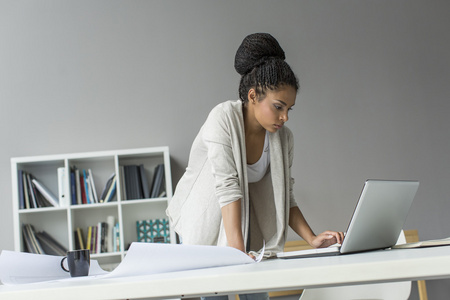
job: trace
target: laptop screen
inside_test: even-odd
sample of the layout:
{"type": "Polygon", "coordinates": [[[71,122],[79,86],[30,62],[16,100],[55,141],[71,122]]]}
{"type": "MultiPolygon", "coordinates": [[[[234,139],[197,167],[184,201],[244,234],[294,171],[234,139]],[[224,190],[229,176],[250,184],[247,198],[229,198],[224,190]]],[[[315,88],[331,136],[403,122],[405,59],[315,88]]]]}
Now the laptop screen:
{"type": "Polygon", "coordinates": [[[342,244],[340,251],[342,253],[348,253],[387,248],[393,246],[396,242],[405,222],[419,185],[419,181],[379,180],[366,180],[358,202],[348,227],[346,236],[342,244]]]}

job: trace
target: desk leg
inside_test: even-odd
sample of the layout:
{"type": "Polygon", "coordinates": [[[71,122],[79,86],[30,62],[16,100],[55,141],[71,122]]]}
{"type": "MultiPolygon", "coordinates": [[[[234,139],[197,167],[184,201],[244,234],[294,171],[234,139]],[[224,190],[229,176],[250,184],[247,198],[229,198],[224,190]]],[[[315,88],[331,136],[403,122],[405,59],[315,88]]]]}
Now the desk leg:
{"type": "Polygon", "coordinates": [[[417,282],[419,297],[420,300],[428,300],[427,292],[426,288],[426,284],[424,280],[419,280],[417,282]]]}

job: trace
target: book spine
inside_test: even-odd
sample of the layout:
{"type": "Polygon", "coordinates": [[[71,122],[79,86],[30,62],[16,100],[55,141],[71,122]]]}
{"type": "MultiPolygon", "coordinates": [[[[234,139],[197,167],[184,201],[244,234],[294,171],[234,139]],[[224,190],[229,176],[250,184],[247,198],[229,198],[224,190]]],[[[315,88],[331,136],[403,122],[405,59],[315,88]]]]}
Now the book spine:
{"type": "Polygon", "coordinates": [[[92,203],[91,202],[89,195],[89,189],[88,185],[89,185],[86,172],[87,171],[83,170],[83,176],[84,186],[86,198],[86,203],[88,204],[92,203]]]}
{"type": "Polygon", "coordinates": [[[76,193],[76,203],[79,204],[83,204],[82,195],[82,193],[80,181],[80,173],[78,169],[75,169],[75,175],[76,193]]]}
{"type": "Polygon", "coordinates": [[[92,226],[92,232],[91,241],[92,253],[98,253],[97,248],[97,238],[98,230],[97,232],[98,226],[92,226]]]}
{"type": "Polygon", "coordinates": [[[42,184],[35,179],[32,179],[32,182],[39,192],[44,196],[47,201],[51,203],[54,207],[58,207],[59,205],[57,198],[42,184]]]}
{"type": "Polygon", "coordinates": [[[113,242],[114,236],[114,227],[115,217],[113,216],[108,216],[107,219],[107,230],[106,239],[107,243],[106,250],[108,252],[113,252],[114,248],[113,243],[114,245],[114,240],[113,242]]]}
{"type": "Polygon", "coordinates": [[[90,225],[88,228],[88,232],[86,242],[86,248],[87,250],[91,250],[92,253],[92,249],[93,250],[91,245],[92,235],[92,228],[90,225]]]}
{"type": "Polygon", "coordinates": [[[27,180],[30,197],[31,201],[30,202],[30,208],[37,208],[38,206],[37,204],[35,191],[32,184],[31,179],[31,175],[29,174],[27,174],[27,180]]]}
{"type": "Polygon", "coordinates": [[[28,179],[26,174],[24,171],[23,176],[23,182],[24,192],[25,204],[25,208],[27,209],[31,208],[30,203],[29,188],[28,179]]]}
{"type": "Polygon", "coordinates": [[[149,184],[145,170],[144,166],[142,163],[139,167],[141,183],[143,194],[143,198],[150,198],[150,189],[149,184]]]}
{"type": "Polygon", "coordinates": [[[82,204],[86,204],[88,203],[87,200],[85,188],[84,176],[82,176],[81,173],[79,177],[81,193],[82,200],[82,204]]]}
{"type": "Polygon", "coordinates": [[[58,189],[59,205],[62,207],[68,207],[70,202],[69,195],[67,192],[67,190],[66,169],[63,167],[61,167],[57,169],[58,181],[58,189]]]}
{"type": "Polygon", "coordinates": [[[121,200],[127,200],[127,194],[126,190],[125,175],[124,166],[120,166],[119,170],[120,178],[121,200]]]}
{"type": "Polygon", "coordinates": [[[94,204],[99,202],[98,199],[96,188],[95,186],[93,174],[91,169],[88,169],[90,188],[91,186],[91,192],[94,204]]]}
{"type": "Polygon", "coordinates": [[[73,171],[70,172],[71,191],[71,203],[72,205],[76,205],[77,203],[77,198],[76,181],[75,172],[73,171]]]}
{"type": "Polygon", "coordinates": [[[105,202],[109,202],[114,198],[116,191],[116,178],[114,178],[111,186],[105,198],[105,202]]]}
{"type": "Polygon", "coordinates": [[[77,231],[77,235],[79,246],[80,248],[78,249],[86,249],[84,243],[83,232],[81,228],[77,228],[76,233],[77,231]]]}
{"type": "Polygon", "coordinates": [[[23,250],[30,253],[36,253],[36,250],[35,250],[33,245],[31,239],[28,229],[27,224],[24,224],[22,227],[22,232],[25,249],[23,250]]]}
{"type": "Polygon", "coordinates": [[[19,201],[19,209],[23,209],[25,208],[25,204],[24,187],[24,183],[23,172],[24,171],[20,170],[18,172],[18,177],[19,201]]]}

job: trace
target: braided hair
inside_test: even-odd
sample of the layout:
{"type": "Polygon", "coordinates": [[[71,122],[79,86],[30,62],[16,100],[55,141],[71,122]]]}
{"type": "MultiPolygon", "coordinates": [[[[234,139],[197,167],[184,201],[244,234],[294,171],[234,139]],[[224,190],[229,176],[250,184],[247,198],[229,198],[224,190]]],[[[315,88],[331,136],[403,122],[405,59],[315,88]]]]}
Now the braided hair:
{"type": "Polygon", "coordinates": [[[250,89],[254,88],[258,97],[263,100],[267,89],[272,90],[276,90],[283,85],[293,86],[297,92],[299,88],[299,83],[297,78],[290,67],[285,61],[285,54],[278,42],[273,36],[267,33],[256,33],[247,36],[240,45],[236,53],[234,66],[236,70],[241,76],[239,88],[239,97],[245,104],[248,100],[247,96],[250,89]]]}

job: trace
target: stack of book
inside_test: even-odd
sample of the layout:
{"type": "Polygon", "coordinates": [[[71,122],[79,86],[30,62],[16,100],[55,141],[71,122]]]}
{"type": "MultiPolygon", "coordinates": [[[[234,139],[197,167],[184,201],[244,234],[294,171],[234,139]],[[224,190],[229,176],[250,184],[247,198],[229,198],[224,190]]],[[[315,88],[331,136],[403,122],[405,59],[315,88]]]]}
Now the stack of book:
{"type": "Polygon", "coordinates": [[[86,169],[80,170],[75,166],[73,166],[70,173],[71,189],[72,205],[82,204],[103,203],[113,201],[116,193],[116,175],[113,173],[108,180],[100,196],[98,196],[95,186],[93,174],[91,169],[85,170],[86,169]]]}
{"type": "Polygon", "coordinates": [[[121,186],[123,192],[122,196],[124,200],[143,199],[162,197],[165,195],[164,182],[164,164],[159,164],[155,169],[153,179],[151,187],[143,164],[139,165],[129,165],[121,166],[120,170],[122,179],[121,186]]]}
{"type": "Polygon", "coordinates": [[[55,240],[54,238],[44,231],[40,232],[36,232],[33,225],[29,224],[23,224],[22,228],[24,243],[27,252],[39,254],[43,254],[63,256],[66,255],[67,249],[55,240]]]}
{"type": "Polygon", "coordinates": [[[94,254],[110,252],[120,252],[120,243],[119,224],[114,222],[109,216],[107,222],[100,222],[96,225],[87,227],[87,235],[85,239],[82,228],[77,228],[74,233],[75,241],[75,249],[86,249],[90,250],[91,254],[94,254]]]}
{"type": "Polygon", "coordinates": [[[22,170],[18,170],[18,175],[19,202],[19,209],[25,209],[45,207],[59,207],[59,201],[57,197],[45,186],[33,176],[33,175],[22,170]]]}
{"type": "Polygon", "coordinates": [[[86,249],[92,250],[91,251],[91,253],[94,254],[99,253],[103,253],[107,252],[106,247],[106,240],[107,224],[104,222],[99,222],[98,225],[88,227],[88,230],[86,242],[86,249]]]}

